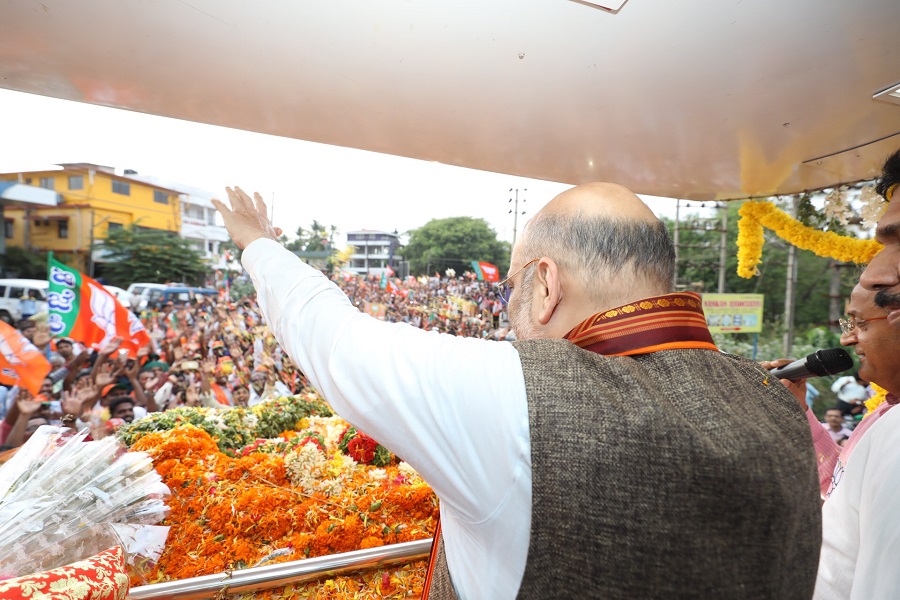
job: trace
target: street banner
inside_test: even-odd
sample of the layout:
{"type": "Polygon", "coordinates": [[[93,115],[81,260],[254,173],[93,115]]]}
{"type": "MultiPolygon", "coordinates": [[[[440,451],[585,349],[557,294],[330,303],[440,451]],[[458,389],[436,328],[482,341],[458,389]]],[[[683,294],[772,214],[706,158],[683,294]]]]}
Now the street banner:
{"type": "Polygon", "coordinates": [[[49,286],[48,299],[50,332],[56,336],[67,337],[93,348],[100,349],[114,337],[121,337],[123,341],[120,348],[128,350],[130,358],[136,357],[137,349],[151,341],[140,321],[97,281],[56,260],[50,256],[49,261],[49,286]]]}
{"type": "Polygon", "coordinates": [[[0,320],[0,384],[11,386],[17,385],[26,389],[34,395],[38,395],[43,381],[51,369],[51,365],[38,348],[35,346],[16,329],[0,320]]]}
{"type": "Polygon", "coordinates": [[[498,267],[490,263],[479,261],[472,261],[472,267],[479,281],[499,282],[500,280],[498,267]]]}
{"type": "Polygon", "coordinates": [[[764,294],[702,294],[703,310],[711,333],[760,333],[762,329],[764,298],[764,294]]]}

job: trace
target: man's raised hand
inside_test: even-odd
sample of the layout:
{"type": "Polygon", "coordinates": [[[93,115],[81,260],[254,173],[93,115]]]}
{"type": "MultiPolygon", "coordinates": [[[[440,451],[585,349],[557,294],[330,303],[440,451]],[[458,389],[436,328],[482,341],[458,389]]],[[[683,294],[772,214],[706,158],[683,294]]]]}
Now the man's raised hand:
{"type": "Polygon", "coordinates": [[[223,202],[213,199],[212,201],[217,210],[222,214],[225,227],[235,244],[242,250],[255,240],[261,238],[268,238],[276,241],[282,233],[281,229],[273,227],[268,217],[266,204],[258,191],[252,200],[240,187],[231,188],[226,186],[226,190],[231,206],[230,210],[223,202]]]}

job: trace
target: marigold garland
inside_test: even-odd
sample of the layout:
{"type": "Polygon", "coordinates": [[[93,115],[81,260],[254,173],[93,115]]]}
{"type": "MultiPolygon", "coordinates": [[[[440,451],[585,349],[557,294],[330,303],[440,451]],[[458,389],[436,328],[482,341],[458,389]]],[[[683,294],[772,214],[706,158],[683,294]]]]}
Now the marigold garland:
{"type": "MultiPolygon", "coordinates": [[[[284,431],[275,439],[254,441],[240,457],[224,453],[208,432],[188,422],[166,431],[144,432],[131,448],[151,454],[156,468],[173,493],[167,503],[172,511],[164,524],[172,526],[165,550],[148,582],[169,581],[252,566],[265,559],[268,564],[422,539],[432,536],[439,506],[433,492],[409,466],[392,456],[383,468],[360,464],[339,450],[339,443],[348,431],[348,424],[337,417],[310,416],[297,421],[297,431],[284,431]],[[316,469],[297,469],[301,455],[312,457],[316,469]]],[[[268,591],[261,598],[404,598],[421,592],[426,564],[419,562],[268,591]]]]}
{"type": "Polygon", "coordinates": [[[781,238],[792,245],[802,249],[811,251],[819,256],[831,258],[843,262],[868,263],[883,246],[875,240],[863,240],[842,236],[834,232],[820,231],[801,223],[768,201],[746,201],[739,210],[741,218],[738,224],[738,275],[744,278],[750,278],[758,273],[757,265],[761,263],[762,249],[764,242],[763,227],[768,228],[781,238]]]}
{"type": "Polygon", "coordinates": [[[872,389],[877,393],[864,403],[867,410],[863,418],[865,418],[872,414],[872,412],[886,400],[887,390],[873,383],[870,383],[872,389]]]}

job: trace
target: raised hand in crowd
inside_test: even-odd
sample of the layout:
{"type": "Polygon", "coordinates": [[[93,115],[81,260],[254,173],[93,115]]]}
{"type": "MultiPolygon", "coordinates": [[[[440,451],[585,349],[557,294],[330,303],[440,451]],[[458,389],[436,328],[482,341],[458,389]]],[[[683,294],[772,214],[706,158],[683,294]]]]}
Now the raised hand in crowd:
{"type": "Polygon", "coordinates": [[[96,370],[94,381],[101,389],[106,386],[115,383],[121,368],[112,363],[108,363],[96,370]]]}
{"type": "Polygon", "coordinates": [[[15,447],[20,446],[27,441],[33,431],[27,430],[50,423],[45,418],[41,423],[39,412],[42,408],[43,403],[41,397],[35,398],[26,388],[20,388],[15,403],[6,416],[6,423],[12,425],[5,440],[0,440],[3,444],[15,447]],[[35,420],[34,424],[29,424],[33,417],[35,420]]]}
{"type": "Polygon", "coordinates": [[[100,350],[98,358],[107,358],[119,350],[123,341],[124,341],[122,337],[116,337],[111,338],[100,350]]]}
{"type": "Polygon", "coordinates": [[[86,385],[81,385],[78,389],[71,391],[63,391],[61,399],[61,404],[64,415],[63,420],[63,425],[73,427],[75,424],[75,419],[81,419],[86,412],[90,411],[96,402],[99,395],[99,389],[88,381],[86,385]]]}

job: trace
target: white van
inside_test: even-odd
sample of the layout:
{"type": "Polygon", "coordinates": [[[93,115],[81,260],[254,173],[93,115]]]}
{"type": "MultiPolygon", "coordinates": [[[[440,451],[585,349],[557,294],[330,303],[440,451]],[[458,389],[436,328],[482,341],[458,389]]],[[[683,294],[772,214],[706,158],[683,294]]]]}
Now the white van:
{"type": "Polygon", "coordinates": [[[142,298],[140,305],[137,310],[144,310],[147,306],[147,302],[150,291],[156,289],[163,290],[167,288],[166,284],[150,283],[132,283],[126,290],[129,297],[135,290],[142,298]]]}
{"type": "Polygon", "coordinates": [[[28,291],[33,293],[36,303],[36,309],[35,314],[48,311],[47,294],[50,283],[46,280],[24,279],[0,279],[0,320],[10,324],[14,324],[23,318],[20,304],[22,296],[28,291]]]}

